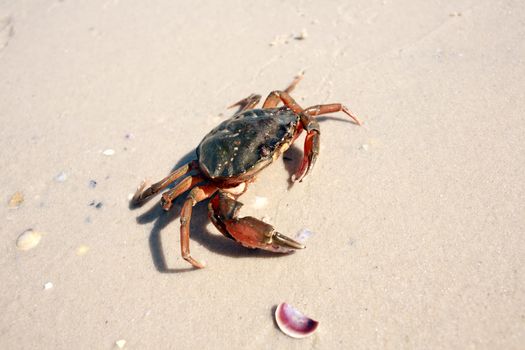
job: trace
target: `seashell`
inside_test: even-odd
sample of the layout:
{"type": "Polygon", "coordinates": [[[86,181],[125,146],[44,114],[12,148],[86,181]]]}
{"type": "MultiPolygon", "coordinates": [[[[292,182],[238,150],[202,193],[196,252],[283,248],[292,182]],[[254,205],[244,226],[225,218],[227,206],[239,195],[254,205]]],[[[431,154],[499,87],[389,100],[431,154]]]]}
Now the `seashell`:
{"type": "Polygon", "coordinates": [[[33,230],[33,229],[29,229],[25,231],[17,238],[16,245],[19,250],[26,251],[31,249],[37,246],[42,238],[42,234],[39,232],[33,230]]]}
{"type": "Polygon", "coordinates": [[[111,149],[105,149],[102,153],[103,155],[108,156],[113,156],[115,154],[115,150],[111,149]]]}
{"type": "Polygon", "coordinates": [[[306,316],[290,305],[284,302],[279,304],[275,312],[275,316],[276,322],[281,331],[287,335],[294,338],[304,338],[314,333],[318,326],[318,322],[306,316]]]}

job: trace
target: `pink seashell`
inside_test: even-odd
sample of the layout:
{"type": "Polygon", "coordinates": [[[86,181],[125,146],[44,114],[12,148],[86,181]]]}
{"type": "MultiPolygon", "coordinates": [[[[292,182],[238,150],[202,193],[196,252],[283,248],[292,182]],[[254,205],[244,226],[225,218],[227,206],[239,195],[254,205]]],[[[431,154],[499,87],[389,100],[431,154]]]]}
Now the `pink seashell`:
{"type": "Polygon", "coordinates": [[[279,304],[275,313],[276,322],[281,331],[287,335],[294,338],[304,338],[314,333],[318,326],[318,322],[306,316],[290,305],[284,302],[279,304]]]}

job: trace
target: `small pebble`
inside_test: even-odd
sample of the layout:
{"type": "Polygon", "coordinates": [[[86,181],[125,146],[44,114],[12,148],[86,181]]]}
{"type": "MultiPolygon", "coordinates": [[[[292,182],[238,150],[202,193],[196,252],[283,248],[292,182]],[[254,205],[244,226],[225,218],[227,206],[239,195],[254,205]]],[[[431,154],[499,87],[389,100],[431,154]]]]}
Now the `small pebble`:
{"type": "Polygon", "coordinates": [[[122,339],[118,340],[115,343],[119,349],[123,349],[126,344],[126,340],[122,339]]]}
{"type": "Polygon", "coordinates": [[[53,288],[53,286],[54,286],[52,282],[49,282],[45,283],[43,287],[45,289],[43,290],[48,290],[53,288]]]}
{"type": "Polygon", "coordinates": [[[42,233],[32,230],[34,229],[29,229],[20,234],[18,238],[17,237],[16,245],[19,250],[26,251],[32,249],[38,245],[42,237],[42,233]]]}
{"type": "Polygon", "coordinates": [[[135,137],[136,136],[132,133],[127,133],[126,135],[125,133],[125,138],[131,140],[129,139],[134,139],[135,137]]]}
{"type": "Polygon", "coordinates": [[[54,181],[61,182],[65,182],[67,179],[67,175],[66,173],[62,171],[63,172],[61,172],[57,175],[56,175],[54,179],[56,180],[54,181]]]}
{"type": "Polygon", "coordinates": [[[365,151],[368,151],[369,149],[369,145],[367,144],[363,144],[358,148],[365,151]]]}
{"type": "Polygon", "coordinates": [[[16,209],[20,207],[24,200],[24,196],[22,192],[18,191],[12,195],[8,202],[8,208],[12,209],[16,209]]]}
{"type": "Polygon", "coordinates": [[[90,248],[88,246],[84,245],[80,245],[76,250],[76,255],[78,256],[82,256],[86,254],[89,250],[90,248]]]}
{"type": "Polygon", "coordinates": [[[107,149],[103,151],[102,154],[106,156],[111,156],[115,154],[115,150],[111,149],[107,149]]]}
{"type": "Polygon", "coordinates": [[[97,182],[94,180],[90,180],[89,183],[89,187],[91,188],[95,188],[97,186],[97,182]]]}
{"type": "Polygon", "coordinates": [[[93,200],[89,204],[89,206],[93,206],[98,209],[102,208],[103,206],[103,202],[97,202],[93,200]]]}

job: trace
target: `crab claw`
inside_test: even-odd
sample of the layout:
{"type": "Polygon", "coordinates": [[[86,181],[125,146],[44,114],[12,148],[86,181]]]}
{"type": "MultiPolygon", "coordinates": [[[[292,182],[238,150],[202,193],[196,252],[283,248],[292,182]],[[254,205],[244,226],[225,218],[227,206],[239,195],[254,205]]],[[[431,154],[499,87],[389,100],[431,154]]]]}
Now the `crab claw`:
{"type": "Polygon", "coordinates": [[[239,218],[237,216],[242,204],[236,200],[229,194],[219,191],[215,196],[211,198],[209,205],[209,215],[211,220],[218,229],[227,237],[233,239],[242,245],[249,248],[257,248],[279,253],[288,253],[296,249],[303,249],[306,247],[299,242],[287,236],[276,231],[274,227],[262,221],[250,216],[239,218]]]}
{"type": "Polygon", "coordinates": [[[272,226],[252,217],[249,216],[238,219],[227,221],[224,223],[229,234],[237,241],[244,246],[250,248],[257,248],[280,253],[287,253],[297,249],[303,249],[306,247],[299,242],[287,236],[276,231],[272,226]]]}
{"type": "Polygon", "coordinates": [[[293,249],[304,249],[305,247],[304,245],[297,241],[289,237],[278,232],[274,231],[273,235],[273,239],[275,243],[282,247],[287,247],[293,249]]]}

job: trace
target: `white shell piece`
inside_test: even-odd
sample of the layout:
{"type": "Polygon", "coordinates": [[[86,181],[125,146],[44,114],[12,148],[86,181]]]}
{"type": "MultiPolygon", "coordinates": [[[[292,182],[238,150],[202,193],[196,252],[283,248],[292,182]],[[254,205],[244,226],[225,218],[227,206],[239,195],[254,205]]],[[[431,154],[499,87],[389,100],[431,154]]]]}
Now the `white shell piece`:
{"type": "Polygon", "coordinates": [[[299,242],[304,244],[308,239],[311,236],[315,233],[305,228],[303,228],[296,234],[295,239],[296,240],[299,242]]]}
{"type": "Polygon", "coordinates": [[[115,343],[119,349],[123,349],[126,344],[126,340],[122,339],[118,340],[115,343]]]}
{"type": "Polygon", "coordinates": [[[25,231],[17,238],[16,245],[19,250],[26,251],[31,249],[37,246],[42,238],[42,234],[39,232],[35,231],[31,229],[29,229],[25,231]]]}

